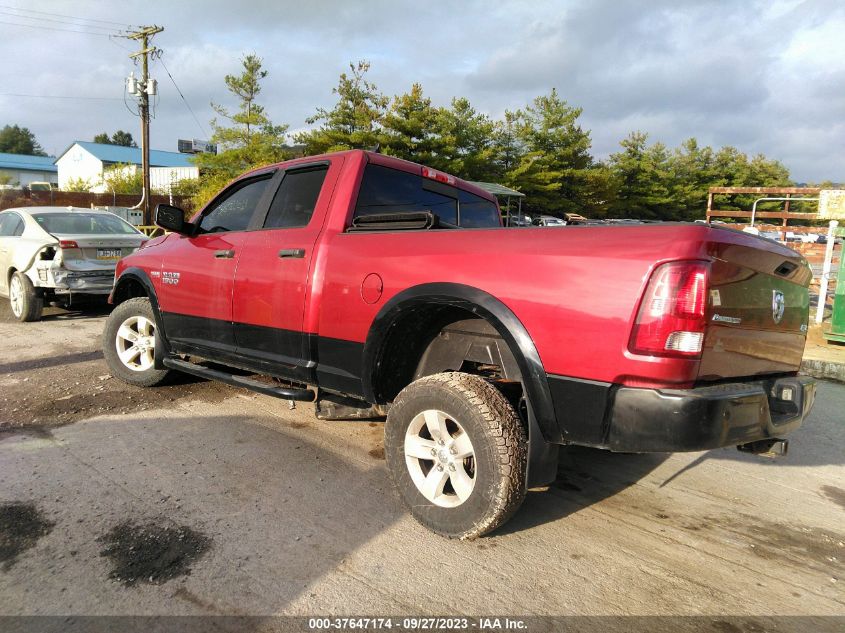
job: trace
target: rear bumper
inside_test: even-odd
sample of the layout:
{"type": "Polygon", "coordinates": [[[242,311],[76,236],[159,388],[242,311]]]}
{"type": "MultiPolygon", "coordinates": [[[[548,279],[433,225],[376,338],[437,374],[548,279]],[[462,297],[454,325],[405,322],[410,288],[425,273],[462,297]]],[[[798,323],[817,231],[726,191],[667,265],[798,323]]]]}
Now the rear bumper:
{"type": "Polygon", "coordinates": [[[782,437],[800,426],[812,407],[815,394],[815,381],[808,377],[776,377],[687,389],[656,389],[627,387],[616,384],[559,376],[547,375],[560,436],[545,438],[549,442],[590,446],[622,452],[659,452],[696,451],[782,437]]]}
{"type": "Polygon", "coordinates": [[[111,292],[114,280],[114,270],[109,269],[101,270],[79,271],[70,270],[62,267],[48,266],[41,266],[32,270],[31,277],[36,287],[51,290],[58,294],[73,292],[107,295],[111,292]]]}
{"type": "Polygon", "coordinates": [[[798,376],[680,390],[619,387],[609,404],[606,447],[614,451],[627,452],[659,452],[696,451],[742,444],[759,440],[782,437],[800,427],[813,405],[816,385],[812,378],[798,376]]]}

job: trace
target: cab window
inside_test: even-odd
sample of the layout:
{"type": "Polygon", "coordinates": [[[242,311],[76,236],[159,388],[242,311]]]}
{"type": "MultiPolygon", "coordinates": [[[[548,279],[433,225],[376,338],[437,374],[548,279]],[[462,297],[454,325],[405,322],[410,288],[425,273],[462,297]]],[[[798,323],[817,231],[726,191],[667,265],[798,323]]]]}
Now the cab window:
{"type": "Polygon", "coordinates": [[[430,211],[446,224],[469,228],[489,228],[502,226],[496,203],[475,194],[453,187],[430,181],[417,174],[410,173],[374,164],[368,164],[364,173],[355,211],[355,217],[374,214],[430,211]]]}
{"type": "Polygon", "coordinates": [[[461,190],[459,194],[459,223],[461,227],[472,228],[488,228],[501,226],[500,214],[496,203],[466,191],[461,190]]]}
{"type": "Polygon", "coordinates": [[[424,188],[424,179],[418,175],[374,164],[368,164],[365,169],[355,210],[355,217],[367,215],[387,213],[404,213],[428,211],[439,217],[440,221],[453,225],[457,225],[457,199],[424,188]]]}
{"type": "Polygon", "coordinates": [[[313,214],[328,169],[325,165],[286,173],[272,202],[263,228],[290,228],[305,227],[309,222],[313,214]]]}
{"type": "Polygon", "coordinates": [[[244,231],[247,227],[272,175],[268,174],[261,177],[245,181],[236,185],[203,214],[198,229],[199,234],[215,232],[244,231]]]}

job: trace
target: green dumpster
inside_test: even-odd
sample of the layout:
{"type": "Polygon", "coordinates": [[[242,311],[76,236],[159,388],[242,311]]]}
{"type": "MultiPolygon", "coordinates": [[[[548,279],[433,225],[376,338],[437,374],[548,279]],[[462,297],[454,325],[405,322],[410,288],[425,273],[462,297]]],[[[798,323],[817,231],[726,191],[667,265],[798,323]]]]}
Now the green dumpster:
{"type": "MultiPolygon", "coordinates": [[[[841,247],[839,270],[837,276],[831,320],[831,329],[823,335],[828,341],[845,342],[845,263],[843,253],[845,250],[845,246],[841,247]]],[[[845,236],[845,227],[836,229],[836,235],[841,236],[845,236]]]]}

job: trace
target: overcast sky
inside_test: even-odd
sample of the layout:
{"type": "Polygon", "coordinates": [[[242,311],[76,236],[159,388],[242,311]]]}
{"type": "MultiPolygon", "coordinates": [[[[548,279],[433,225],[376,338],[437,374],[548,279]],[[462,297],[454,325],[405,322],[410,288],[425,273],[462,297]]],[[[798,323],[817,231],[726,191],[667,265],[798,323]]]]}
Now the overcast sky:
{"type": "Polygon", "coordinates": [[[838,0],[725,1],[603,0],[460,1],[346,0],[178,1],[0,0],[0,49],[4,63],[0,97],[0,122],[30,127],[49,154],[57,154],[74,140],[90,140],[97,132],[124,129],[139,137],[139,120],[123,105],[124,77],[135,67],[127,55],[137,45],[124,39],[44,28],[105,32],[120,25],[157,24],[166,29],[153,40],[201,125],[196,123],[159,62],[151,66],[161,91],[152,126],[152,149],[176,150],[176,138],[207,138],[211,116],[210,100],[233,106],[223,82],[224,74],[237,72],[243,53],[257,52],[269,72],[261,99],[273,121],[301,130],[317,106],[332,107],[332,89],[351,60],[371,60],[371,79],[389,96],[405,92],[416,80],[437,105],[447,105],[453,96],[467,96],[476,108],[495,117],[555,88],[571,104],[583,107],[582,125],[592,133],[594,156],[605,158],[631,130],[640,130],[673,147],[691,135],[706,145],[733,145],[750,154],[760,152],[783,161],[797,181],[845,180],[845,2],[838,0]],[[65,99],[13,96],[9,94],[73,97],[65,99]]]}

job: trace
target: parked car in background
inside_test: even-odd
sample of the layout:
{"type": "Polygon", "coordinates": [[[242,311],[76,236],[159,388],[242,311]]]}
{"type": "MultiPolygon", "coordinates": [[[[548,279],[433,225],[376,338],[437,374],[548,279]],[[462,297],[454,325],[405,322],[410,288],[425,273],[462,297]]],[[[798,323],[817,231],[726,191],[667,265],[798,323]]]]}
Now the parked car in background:
{"type": "Polygon", "coordinates": [[[527,227],[532,226],[532,220],[531,216],[523,214],[521,215],[517,214],[513,214],[503,220],[503,225],[511,227],[527,227]]]}
{"type": "Polygon", "coordinates": [[[13,314],[21,321],[34,321],[40,319],[44,304],[51,301],[70,303],[74,295],[107,295],[111,290],[116,263],[120,258],[137,250],[147,239],[145,235],[129,224],[109,212],[82,208],[64,207],[29,207],[5,210],[0,215],[0,295],[9,298],[13,314]]]}
{"type": "Polygon", "coordinates": [[[545,215],[541,215],[533,220],[532,224],[536,226],[566,226],[567,222],[560,218],[553,216],[545,215]]]}

